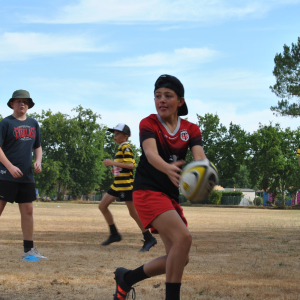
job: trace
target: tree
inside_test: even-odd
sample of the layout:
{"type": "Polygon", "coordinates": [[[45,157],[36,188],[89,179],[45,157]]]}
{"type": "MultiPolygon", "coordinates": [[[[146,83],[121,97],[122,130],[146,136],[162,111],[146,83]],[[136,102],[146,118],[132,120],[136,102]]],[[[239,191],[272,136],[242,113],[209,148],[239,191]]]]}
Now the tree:
{"type": "Polygon", "coordinates": [[[240,165],[240,169],[238,171],[234,176],[232,179],[232,181],[229,185],[229,186],[233,186],[237,188],[255,188],[254,184],[253,186],[250,180],[250,171],[246,165],[245,163],[244,165],[240,165]]]}
{"type": "Polygon", "coordinates": [[[247,161],[250,172],[250,179],[253,185],[270,193],[276,198],[280,193],[285,206],[285,195],[287,190],[293,183],[299,167],[297,161],[296,152],[300,136],[300,129],[293,131],[289,128],[283,130],[278,123],[273,126],[271,122],[270,125],[260,125],[258,131],[253,133],[250,138],[250,159],[247,161]]]}
{"type": "Polygon", "coordinates": [[[59,161],[55,161],[51,159],[47,158],[45,158],[44,160],[43,158],[42,172],[38,174],[35,174],[35,177],[36,187],[38,187],[40,197],[41,196],[46,195],[50,197],[54,197],[57,193],[57,181],[59,177],[61,164],[59,161]]]}
{"type": "Polygon", "coordinates": [[[200,128],[202,133],[203,147],[207,158],[217,166],[219,177],[219,183],[224,186],[233,186],[233,182],[232,180],[239,171],[241,166],[244,162],[247,150],[248,150],[247,141],[247,133],[241,129],[240,125],[236,125],[231,123],[228,130],[225,126],[221,124],[218,115],[208,114],[203,117],[197,114],[198,121],[198,125],[200,128]]]}
{"type": "Polygon", "coordinates": [[[94,190],[101,182],[101,178],[104,171],[103,161],[104,129],[96,122],[101,116],[94,113],[89,109],[85,109],[79,106],[73,110],[78,114],[73,117],[60,113],[53,114],[49,109],[47,112],[43,111],[41,115],[37,114],[31,115],[40,122],[43,153],[43,163],[48,167],[48,171],[52,176],[48,178],[42,175],[37,177],[38,183],[46,189],[51,186],[56,185],[59,200],[63,198],[67,191],[73,195],[87,194],[94,190]],[[52,182],[44,182],[50,180],[51,177],[52,182]]]}
{"type": "Polygon", "coordinates": [[[297,117],[300,116],[300,51],[300,37],[298,37],[298,43],[294,44],[293,42],[291,47],[284,45],[283,53],[276,54],[274,59],[275,65],[273,72],[273,74],[276,78],[276,83],[269,88],[279,97],[283,99],[279,101],[277,106],[272,106],[271,110],[280,115],[285,116],[297,117]],[[288,101],[295,98],[296,102],[290,102],[288,101]]]}
{"type": "Polygon", "coordinates": [[[0,123],[3,119],[3,118],[1,114],[0,115],[0,123]]]}

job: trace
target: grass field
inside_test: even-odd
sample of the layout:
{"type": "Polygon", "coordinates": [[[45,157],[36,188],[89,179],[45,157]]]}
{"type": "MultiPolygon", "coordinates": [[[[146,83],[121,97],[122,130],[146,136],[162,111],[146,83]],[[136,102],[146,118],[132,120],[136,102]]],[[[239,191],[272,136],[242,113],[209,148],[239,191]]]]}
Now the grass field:
{"type": "MultiPolygon", "coordinates": [[[[158,245],[146,253],[138,253],[142,245],[142,236],[133,220],[129,216],[125,205],[111,205],[117,226],[124,237],[121,242],[104,247],[99,244],[108,237],[108,228],[98,209],[96,204],[46,203],[34,203],[35,229],[35,244],[43,255],[49,257],[50,261],[34,262],[22,261],[22,237],[20,227],[20,217],[17,205],[8,204],[0,218],[0,300],[35,299],[72,299],[112,299],[115,287],[113,272],[119,266],[134,268],[156,257],[164,254],[164,248],[158,236],[158,245]]],[[[288,210],[269,210],[234,208],[184,207],[184,212],[189,222],[189,228],[193,236],[193,243],[190,253],[190,264],[186,267],[183,279],[181,295],[181,300],[205,299],[300,299],[300,237],[299,233],[300,211],[288,210]]],[[[164,275],[136,284],[137,300],[149,300],[164,299],[164,275]]]]}

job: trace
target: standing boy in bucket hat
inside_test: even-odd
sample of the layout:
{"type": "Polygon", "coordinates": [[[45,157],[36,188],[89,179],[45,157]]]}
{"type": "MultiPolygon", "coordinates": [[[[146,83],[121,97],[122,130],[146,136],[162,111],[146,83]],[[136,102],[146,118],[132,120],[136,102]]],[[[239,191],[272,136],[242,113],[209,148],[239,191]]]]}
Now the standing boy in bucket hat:
{"type": "Polygon", "coordinates": [[[29,92],[25,90],[18,90],[13,93],[12,97],[7,104],[13,110],[13,114],[3,119],[0,123],[0,217],[8,201],[9,203],[18,203],[21,216],[21,226],[23,234],[23,242],[24,250],[22,258],[32,255],[36,256],[40,260],[47,260],[47,257],[42,255],[34,248],[33,239],[33,207],[32,203],[36,198],[35,183],[32,168],[32,152],[34,152],[35,159],[34,168],[35,173],[40,173],[42,169],[41,163],[42,161],[42,153],[40,131],[38,123],[35,119],[31,118],[26,115],[28,109],[33,107],[34,103],[30,96],[29,92]]]}
{"type": "Polygon", "coordinates": [[[108,131],[114,133],[114,140],[119,146],[116,154],[114,160],[106,159],[102,162],[107,166],[113,166],[112,171],[114,175],[114,182],[102,199],[99,205],[99,208],[106,220],[110,229],[110,235],[108,239],[101,244],[106,246],[112,243],[121,241],[122,238],[117,229],[114,223],[113,217],[108,207],[110,204],[118,198],[126,203],[130,215],[135,221],[143,233],[144,243],[139,252],[146,252],[158,242],[152,235],[149,230],[144,228],[140,220],[133,203],[132,198],[133,180],[134,182],[132,170],[135,168],[135,162],[130,144],[129,145],[128,139],[131,134],[130,129],[125,123],[120,123],[114,128],[109,128],[108,131]]]}

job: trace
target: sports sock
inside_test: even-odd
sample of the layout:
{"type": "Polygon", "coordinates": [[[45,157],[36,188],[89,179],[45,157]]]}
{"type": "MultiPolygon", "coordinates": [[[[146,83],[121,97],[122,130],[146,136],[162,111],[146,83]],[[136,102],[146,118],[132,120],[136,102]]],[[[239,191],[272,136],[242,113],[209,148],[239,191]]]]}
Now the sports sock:
{"type": "Polygon", "coordinates": [[[144,240],[148,240],[151,239],[152,235],[148,229],[147,231],[143,232],[143,234],[144,240]]]}
{"type": "Polygon", "coordinates": [[[117,235],[118,233],[117,229],[116,228],[115,224],[111,224],[113,225],[109,225],[110,231],[112,236],[113,235],[117,235]]]}
{"type": "Polygon", "coordinates": [[[138,282],[139,282],[148,278],[150,277],[146,275],[143,269],[143,265],[134,270],[127,272],[124,277],[124,281],[126,282],[128,286],[131,286],[138,282]]]}
{"type": "Polygon", "coordinates": [[[24,251],[25,253],[29,251],[33,248],[33,241],[25,240],[23,240],[24,251]]]}
{"type": "Polygon", "coordinates": [[[166,300],[180,300],[180,293],[181,283],[170,283],[166,282],[166,300]]]}

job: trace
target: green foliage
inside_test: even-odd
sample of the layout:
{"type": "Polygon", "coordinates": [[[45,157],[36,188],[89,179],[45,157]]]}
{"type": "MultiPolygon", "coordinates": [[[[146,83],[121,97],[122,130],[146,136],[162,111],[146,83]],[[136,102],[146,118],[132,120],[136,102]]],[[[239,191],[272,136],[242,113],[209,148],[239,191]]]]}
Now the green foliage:
{"type": "Polygon", "coordinates": [[[250,188],[255,188],[251,182],[250,179],[250,171],[246,164],[246,163],[242,165],[241,164],[239,170],[236,172],[232,178],[228,178],[227,180],[223,180],[224,183],[225,181],[224,187],[231,187],[250,188]]]}
{"type": "Polygon", "coordinates": [[[219,178],[219,184],[223,186],[233,186],[232,179],[240,169],[240,166],[244,164],[245,159],[248,148],[248,135],[245,131],[241,129],[240,125],[230,124],[228,129],[220,123],[219,115],[207,114],[203,117],[197,114],[198,121],[198,125],[202,133],[203,146],[206,157],[215,164],[218,170],[219,178]]]}
{"type": "Polygon", "coordinates": [[[294,44],[293,42],[291,47],[284,45],[283,53],[276,54],[274,59],[275,65],[273,72],[273,74],[276,78],[276,83],[269,88],[279,97],[283,99],[279,101],[277,106],[272,106],[271,110],[280,115],[285,116],[297,117],[300,116],[300,102],[299,104],[300,96],[300,37],[298,37],[298,43],[294,44]],[[292,99],[293,97],[297,102],[290,103],[288,99],[292,99]]]}
{"type": "Polygon", "coordinates": [[[35,118],[40,123],[41,131],[43,154],[43,163],[46,167],[45,176],[43,173],[36,177],[38,182],[46,192],[57,186],[58,194],[58,199],[62,199],[63,195],[67,192],[73,195],[87,194],[95,189],[101,182],[101,178],[104,168],[102,163],[103,153],[104,129],[96,122],[101,117],[94,113],[89,109],[85,109],[78,105],[74,110],[77,114],[73,117],[60,113],[53,114],[50,110],[46,112],[42,110],[42,114],[32,114],[31,116],[35,118]],[[48,171],[49,179],[46,175],[48,171]]]}
{"type": "Polygon", "coordinates": [[[1,114],[0,115],[0,123],[3,119],[3,118],[1,114]]]}
{"type": "Polygon", "coordinates": [[[263,198],[258,196],[256,198],[255,196],[254,202],[256,206],[259,206],[263,204],[263,198]]]}
{"type": "Polygon", "coordinates": [[[59,177],[60,166],[60,162],[59,161],[55,161],[51,159],[44,159],[42,166],[42,172],[38,174],[35,175],[36,186],[38,187],[40,196],[46,195],[51,197],[57,194],[57,181],[59,177]]]}
{"type": "Polygon", "coordinates": [[[220,204],[222,196],[222,191],[214,190],[210,193],[210,194],[208,198],[209,202],[213,204],[220,204]]]}
{"type": "Polygon", "coordinates": [[[247,164],[250,171],[250,179],[253,185],[260,189],[267,190],[276,198],[279,192],[283,195],[283,205],[285,205],[285,191],[290,186],[299,186],[300,182],[296,175],[299,171],[298,160],[297,156],[295,155],[300,138],[300,128],[293,131],[290,128],[282,129],[278,123],[273,126],[271,122],[270,125],[260,125],[259,130],[251,135],[250,140],[250,158],[247,160],[247,164]]]}

